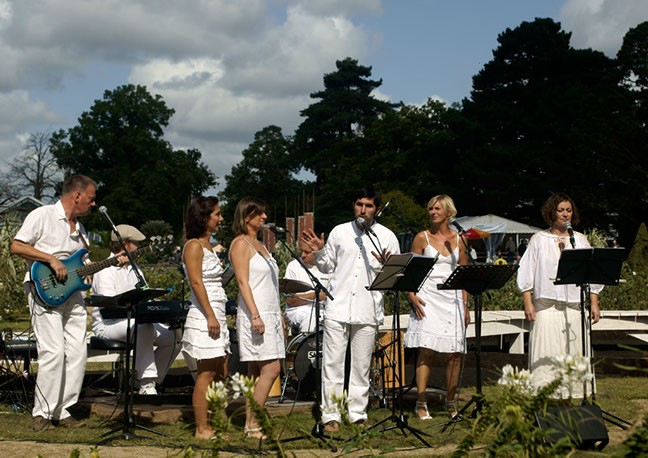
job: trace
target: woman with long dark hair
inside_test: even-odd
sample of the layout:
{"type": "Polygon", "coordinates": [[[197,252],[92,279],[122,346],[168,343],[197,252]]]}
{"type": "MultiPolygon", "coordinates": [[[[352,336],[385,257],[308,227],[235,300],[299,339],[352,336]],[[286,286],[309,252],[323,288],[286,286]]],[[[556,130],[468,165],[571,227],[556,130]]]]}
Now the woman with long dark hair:
{"type": "Polygon", "coordinates": [[[227,300],[222,284],[223,267],[210,242],[211,235],[217,231],[223,219],[217,197],[198,197],[191,202],[187,210],[185,220],[185,244],[182,257],[185,271],[191,288],[191,305],[186,318],[182,346],[182,352],[197,361],[197,372],[192,399],[196,425],[195,438],[210,439],[214,433],[210,425],[206,392],[211,383],[216,380],[222,380],[227,376],[226,355],[229,351],[229,337],[225,313],[225,304],[227,300]]]}

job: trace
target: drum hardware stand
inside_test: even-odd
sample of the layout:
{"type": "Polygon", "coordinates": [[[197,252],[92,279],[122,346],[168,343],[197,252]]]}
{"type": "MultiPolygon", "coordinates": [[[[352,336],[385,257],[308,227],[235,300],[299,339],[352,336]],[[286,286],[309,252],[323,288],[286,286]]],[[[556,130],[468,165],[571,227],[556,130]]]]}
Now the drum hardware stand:
{"type": "Polygon", "coordinates": [[[482,391],[481,352],[481,331],[483,306],[482,301],[482,293],[489,289],[499,289],[504,286],[519,267],[519,265],[474,265],[461,265],[457,267],[443,284],[438,285],[438,289],[447,290],[465,290],[474,298],[475,316],[474,314],[476,347],[475,351],[476,371],[476,394],[471,397],[470,401],[461,408],[454,417],[441,428],[441,432],[445,432],[450,425],[463,420],[463,415],[471,405],[476,404],[470,417],[475,418],[482,409],[486,399],[482,391]]]}
{"type": "Polygon", "coordinates": [[[408,253],[390,256],[384,263],[382,268],[368,289],[380,291],[394,291],[394,319],[392,323],[392,331],[394,335],[393,347],[396,361],[395,367],[392,371],[392,387],[391,414],[387,417],[371,426],[368,430],[376,428],[390,420],[395,424],[380,429],[379,432],[400,429],[404,436],[408,430],[412,434],[427,447],[431,445],[422,437],[430,435],[413,427],[408,424],[408,417],[404,412],[402,400],[403,386],[401,379],[403,368],[403,362],[400,356],[402,346],[400,318],[399,291],[418,291],[423,283],[429,275],[437,259],[408,253]],[[399,412],[395,411],[398,404],[399,412]]]}
{"type": "MultiPolygon", "coordinates": [[[[280,242],[287,250],[293,259],[297,261],[307,274],[312,283],[312,288],[308,288],[314,290],[315,313],[316,325],[316,337],[315,344],[316,348],[315,355],[315,363],[316,369],[315,374],[315,383],[316,387],[315,394],[315,409],[314,407],[315,423],[310,434],[315,438],[322,440],[330,437],[324,433],[324,426],[321,421],[321,360],[320,321],[320,301],[319,296],[322,291],[332,301],[333,297],[330,293],[322,284],[316,276],[312,274],[308,268],[290,246],[281,238],[277,237],[280,242]]],[[[291,438],[283,439],[280,442],[285,443],[303,439],[303,436],[296,436],[291,438]]],[[[334,453],[337,449],[331,445],[331,449],[334,453]]]]}
{"type": "MultiPolygon", "coordinates": [[[[626,250],[622,248],[582,248],[562,251],[554,284],[559,285],[575,284],[580,287],[580,306],[582,357],[588,358],[587,348],[589,352],[589,366],[594,377],[592,330],[591,312],[591,307],[588,300],[590,292],[590,284],[609,285],[618,285],[626,250]]],[[[602,419],[623,429],[627,430],[632,423],[611,413],[601,409],[601,415],[602,419]]],[[[592,376],[591,387],[591,405],[596,405],[595,380],[592,376]]],[[[590,405],[587,399],[587,383],[583,381],[583,398],[582,405],[590,405]]],[[[607,441],[603,446],[607,445],[607,441]]]]}
{"type": "Polygon", "coordinates": [[[137,424],[133,417],[133,383],[135,376],[132,372],[132,364],[131,352],[134,342],[131,342],[131,323],[133,310],[138,303],[164,295],[169,292],[164,289],[134,289],[112,297],[93,295],[91,298],[91,302],[94,307],[124,308],[126,311],[127,327],[125,359],[122,384],[125,390],[124,397],[123,416],[122,425],[100,436],[102,439],[99,444],[105,444],[114,440],[122,439],[126,440],[135,439],[148,439],[148,437],[136,435],[133,430],[137,428],[156,434],[164,436],[164,434],[150,428],[137,424]],[[120,430],[122,434],[113,435],[120,430]]]}

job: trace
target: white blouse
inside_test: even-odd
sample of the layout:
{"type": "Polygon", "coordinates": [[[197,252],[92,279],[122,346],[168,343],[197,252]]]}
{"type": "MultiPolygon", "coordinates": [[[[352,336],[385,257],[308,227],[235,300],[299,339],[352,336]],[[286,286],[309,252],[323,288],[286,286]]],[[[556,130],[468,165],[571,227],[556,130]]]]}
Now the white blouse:
{"type": "MultiPolygon", "coordinates": [[[[517,285],[521,292],[532,291],[535,303],[538,299],[546,299],[573,304],[580,304],[580,288],[576,285],[554,285],[561,252],[561,248],[566,250],[572,248],[568,237],[562,237],[551,234],[549,230],[544,230],[533,235],[529,242],[528,247],[520,261],[520,265],[517,275],[517,285]]],[[[590,244],[585,236],[578,232],[574,232],[575,248],[589,248],[590,244]]],[[[603,289],[603,285],[590,285],[591,292],[597,294],[603,289]]]]}

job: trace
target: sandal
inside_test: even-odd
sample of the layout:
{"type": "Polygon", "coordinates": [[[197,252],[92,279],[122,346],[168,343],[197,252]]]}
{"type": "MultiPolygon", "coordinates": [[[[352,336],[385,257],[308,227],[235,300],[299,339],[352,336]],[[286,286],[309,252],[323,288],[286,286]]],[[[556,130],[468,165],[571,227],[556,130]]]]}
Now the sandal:
{"type": "Polygon", "coordinates": [[[263,432],[261,427],[250,428],[246,425],[244,428],[244,434],[245,438],[249,438],[261,440],[265,440],[268,438],[267,437],[263,432]]]}
{"type": "Polygon", "coordinates": [[[448,412],[452,420],[457,420],[457,421],[461,419],[461,416],[459,415],[455,401],[450,401],[446,400],[446,409],[448,412]]]}
{"type": "Polygon", "coordinates": [[[416,402],[416,413],[419,419],[424,421],[432,419],[432,416],[430,416],[427,405],[427,402],[416,402]],[[421,409],[425,411],[425,415],[421,417],[418,413],[419,409],[421,409]]]}

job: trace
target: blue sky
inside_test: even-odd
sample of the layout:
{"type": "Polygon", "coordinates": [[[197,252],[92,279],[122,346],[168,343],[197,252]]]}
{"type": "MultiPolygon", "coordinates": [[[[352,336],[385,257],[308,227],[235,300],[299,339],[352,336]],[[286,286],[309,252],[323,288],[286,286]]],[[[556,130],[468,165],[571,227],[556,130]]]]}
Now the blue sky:
{"type": "Polygon", "coordinates": [[[452,103],[470,95],[471,78],[491,59],[498,33],[538,17],[550,17],[562,23],[563,29],[572,32],[572,45],[578,48],[594,48],[614,57],[627,30],[648,18],[648,1],[644,0],[283,0],[118,0],[107,2],[101,0],[0,0],[0,137],[0,168],[18,154],[29,133],[73,127],[79,115],[106,91],[128,83],[146,85],[151,93],[158,94],[176,111],[165,137],[177,148],[199,148],[205,162],[221,180],[241,158],[241,152],[252,140],[255,132],[274,123],[290,135],[300,122],[299,112],[312,102],[307,95],[322,88],[322,76],[335,69],[335,61],[350,56],[373,68],[373,77],[384,79],[377,96],[418,105],[430,97],[452,103]]]}
{"type": "Polygon", "coordinates": [[[396,99],[409,103],[421,104],[429,97],[438,97],[450,103],[468,96],[472,86],[472,78],[492,56],[492,51],[497,45],[497,36],[508,27],[515,28],[524,21],[530,21],[537,17],[549,17],[556,18],[563,1],[555,0],[529,1],[520,0],[470,1],[435,1],[414,0],[410,1],[383,1],[383,15],[360,19],[359,23],[382,36],[369,57],[374,73],[384,79],[382,91],[396,99]]]}

